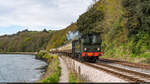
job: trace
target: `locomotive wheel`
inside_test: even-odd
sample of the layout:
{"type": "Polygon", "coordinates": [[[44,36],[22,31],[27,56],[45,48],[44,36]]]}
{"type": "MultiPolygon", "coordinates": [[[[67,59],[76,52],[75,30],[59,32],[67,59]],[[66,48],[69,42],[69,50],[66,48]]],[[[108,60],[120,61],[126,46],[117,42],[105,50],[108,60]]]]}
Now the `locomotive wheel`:
{"type": "Polygon", "coordinates": [[[79,55],[78,57],[78,54],[75,54],[74,58],[77,59],[78,59],[79,55]]]}
{"type": "Polygon", "coordinates": [[[93,59],[89,59],[89,62],[96,63],[97,59],[95,58],[91,58],[93,59]]]}
{"type": "Polygon", "coordinates": [[[96,58],[93,58],[92,61],[94,64],[96,62],[96,58]]]}
{"type": "Polygon", "coordinates": [[[83,57],[79,56],[79,60],[82,62],[84,62],[85,61],[83,57]]]}

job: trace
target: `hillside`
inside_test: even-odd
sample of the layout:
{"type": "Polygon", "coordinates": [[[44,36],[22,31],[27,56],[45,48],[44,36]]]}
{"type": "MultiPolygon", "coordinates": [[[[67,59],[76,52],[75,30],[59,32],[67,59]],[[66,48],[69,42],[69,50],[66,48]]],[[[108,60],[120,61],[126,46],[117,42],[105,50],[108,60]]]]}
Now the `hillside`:
{"type": "Polygon", "coordinates": [[[0,36],[0,52],[33,52],[38,51],[42,49],[45,49],[49,40],[50,36],[51,38],[52,31],[41,31],[43,32],[31,31],[25,30],[20,32],[19,32],[16,34],[10,35],[0,36]]]}
{"type": "Polygon", "coordinates": [[[149,58],[150,60],[150,4],[149,6],[150,2],[149,0],[100,0],[90,8],[89,8],[87,12],[81,15],[77,22],[78,29],[80,32],[81,33],[100,32],[101,34],[101,38],[103,39],[102,48],[104,55],[103,57],[114,58],[125,60],[127,60],[137,62],[143,62],[150,63],[149,58]]]}
{"type": "Polygon", "coordinates": [[[74,23],[72,24],[66,28],[62,30],[54,31],[48,31],[44,30],[40,32],[36,31],[30,31],[26,30],[16,33],[18,34],[8,35],[0,36],[0,52],[36,52],[38,51],[47,49],[48,51],[51,48],[55,48],[60,46],[64,44],[66,41],[67,43],[67,36],[66,36],[69,31],[75,31],[77,29],[76,24],[77,23],[74,23]]]}
{"type": "Polygon", "coordinates": [[[60,46],[67,42],[67,34],[69,31],[73,31],[71,32],[76,31],[77,27],[76,23],[74,23],[72,24],[66,28],[65,29],[54,32],[53,33],[51,38],[50,38],[46,49],[49,50],[51,48],[55,48],[60,46]]]}

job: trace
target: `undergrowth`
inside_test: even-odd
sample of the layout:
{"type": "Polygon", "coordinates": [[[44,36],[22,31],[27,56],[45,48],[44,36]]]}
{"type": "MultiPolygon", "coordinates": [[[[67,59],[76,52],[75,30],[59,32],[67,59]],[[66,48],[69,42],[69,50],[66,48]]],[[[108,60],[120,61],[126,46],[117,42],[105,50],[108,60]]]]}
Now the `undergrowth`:
{"type": "Polygon", "coordinates": [[[48,76],[40,81],[43,83],[58,83],[60,75],[61,75],[61,69],[59,65],[59,61],[58,56],[47,53],[49,52],[44,51],[40,51],[37,55],[36,57],[39,59],[45,60],[48,64],[49,64],[47,69],[47,73],[50,73],[45,75],[49,75],[48,76]]]}
{"type": "Polygon", "coordinates": [[[70,71],[69,78],[69,82],[71,83],[75,83],[79,82],[77,77],[75,73],[71,72],[70,71]]]}

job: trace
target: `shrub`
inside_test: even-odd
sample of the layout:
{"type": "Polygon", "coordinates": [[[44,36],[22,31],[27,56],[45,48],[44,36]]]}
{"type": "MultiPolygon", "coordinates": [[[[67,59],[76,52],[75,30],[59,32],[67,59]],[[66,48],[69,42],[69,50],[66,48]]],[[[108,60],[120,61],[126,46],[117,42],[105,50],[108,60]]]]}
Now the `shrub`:
{"type": "Polygon", "coordinates": [[[51,73],[47,78],[41,81],[43,83],[58,83],[60,75],[61,75],[61,68],[59,67],[59,63],[58,58],[56,58],[54,63],[51,62],[49,65],[50,66],[49,70],[50,68],[51,73]]]}

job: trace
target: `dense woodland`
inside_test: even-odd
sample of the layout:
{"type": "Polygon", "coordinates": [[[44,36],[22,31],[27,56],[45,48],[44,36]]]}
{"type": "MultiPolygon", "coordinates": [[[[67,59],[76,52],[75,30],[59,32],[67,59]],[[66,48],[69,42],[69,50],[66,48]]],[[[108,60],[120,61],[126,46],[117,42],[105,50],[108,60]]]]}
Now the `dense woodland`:
{"type": "Polygon", "coordinates": [[[102,40],[103,40],[102,47],[104,53],[104,57],[115,58],[133,61],[139,62],[146,62],[150,63],[150,16],[150,0],[100,0],[90,7],[87,12],[81,15],[77,22],[78,29],[80,32],[81,33],[89,33],[94,31],[95,32],[100,32],[102,40]]]}
{"type": "Polygon", "coordinates": [[[90,6],[86,12],[80,16],[76,23],[74,23],[69,26],[65,29],[57,31],[45,32],[32,32],[26,31],[15,34],[17,35],[5,36],[1,36],[0,39],[0,51],[38,51],[41,49],[45,49],[49,50],[50,48],[54,48],[63,45],[66,41],[67,43],[66,36],[67,32],[72,31],[78,31],[82,34],[90,33],[94,32],[98,32],[101,34],[102,42],[102,50],[104,54],[103,58],[104,57],[111,57],[120,59],[124,59],[134,61],[146,62],[150,63],[149,58],[150,60],[150,0],[100,0],[90,6]],[[141,59],[143,60],[139,60],[139,58],[141,59]]]}
{"type": "Polygon", "coordinates": [[[47,31],[45,30],[41,32],[33,31],[23,30],[25,31],[18,32],[17,34],[9,35],[1,36],[0,39],[0,51],[3,52],[33,52],[41,50],[46,48],[47,45],[52,33],[52,31],[47,31]]]}

